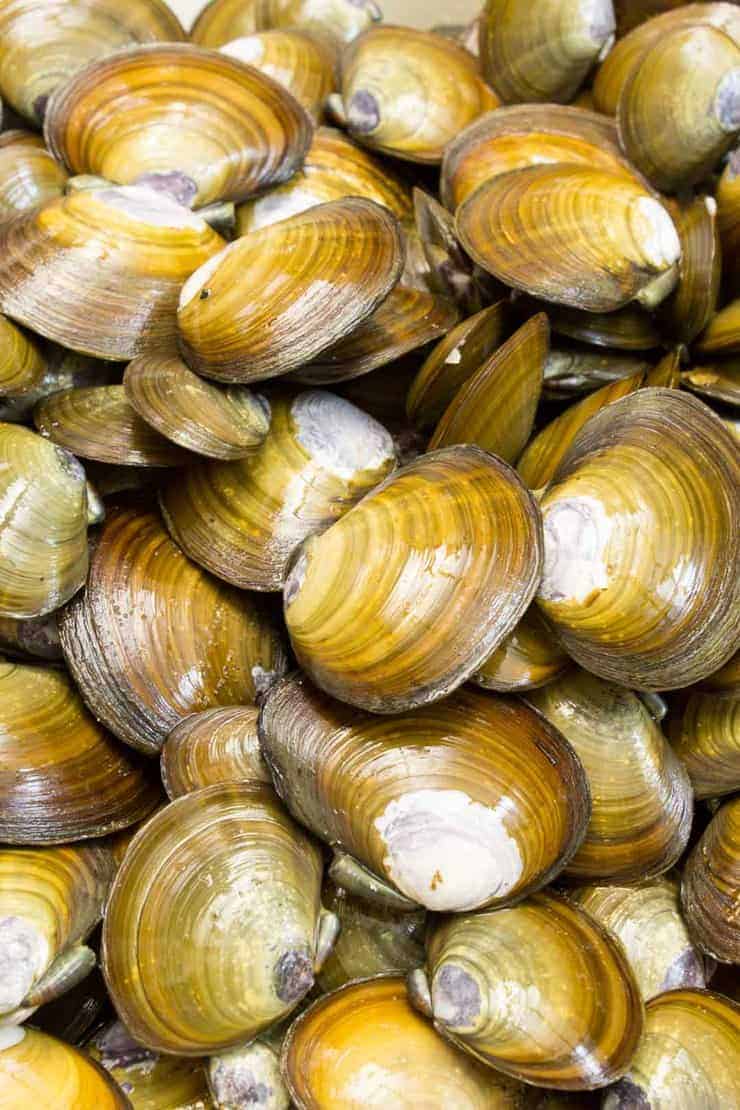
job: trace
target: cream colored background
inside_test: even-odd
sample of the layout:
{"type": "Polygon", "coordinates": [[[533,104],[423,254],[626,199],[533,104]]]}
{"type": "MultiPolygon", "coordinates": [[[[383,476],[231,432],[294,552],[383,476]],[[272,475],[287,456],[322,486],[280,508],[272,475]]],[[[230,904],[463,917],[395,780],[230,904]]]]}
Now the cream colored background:
{"type": "MultiPolygon", "coordinates": [[[[437,23],[462,23],[472,17],[480,9],[480,0],[379,0],[385,19],[389,22],[396,22],[410,26],[429,27],[437,23]]],[[[169,0],[170,5],[186,27],[190,25],[195,16],[204,5],[205,0],[169,0]]]]}

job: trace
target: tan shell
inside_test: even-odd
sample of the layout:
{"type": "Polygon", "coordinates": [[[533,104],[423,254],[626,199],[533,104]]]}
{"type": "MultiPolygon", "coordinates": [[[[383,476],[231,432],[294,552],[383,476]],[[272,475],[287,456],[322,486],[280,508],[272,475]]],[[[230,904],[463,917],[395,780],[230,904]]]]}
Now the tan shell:
{"type": "Polygon", "coordinates": [[[22,396],[30,393],[39,387],[47,371],[47,362],[39,348],[32,338],[4,317],[0,315],[0,395],[6,397],[22,396]]]}
{"type": "Polygon", "coordinates": [[[535,606],[531,606],[511,633],[473,676],[473,681],[487,689],[502,692],[513,692],[533,689],[547,684],[559,676],[570,663],[569,658],[558,642],[535,606]]]}
{"type": "Polygon", "coordinates": [[[44,203],[61,195],[68,175],[48,152],[41,137],[32,133],[18,130],[10,130],[0,135],[0,223],[24,211],[35,208],[44,203]]]}
{"type": "Polygon", "coordinates": [[[254,67],[287,89],[315,120],[321,120],[325,99],[336,89],[338,52],[336,41],[329,35],[321,35],[298,29],[271,29],[232,39],[220,48],[221,53],[254,67]]]}
{"type": "Polygon", "coordinates": [[[115,1021],[98,1032],[87,1048],[89,1055],[103,1068],[128,1095],[135,1110],[213,1110],[215,1105],[209,1095],[204,1062],[200,1060],[159,1054],[152,1052],[134,1040],[120,1021],[115,1021]]]}
{"type": "Polygon", "coordinates": [[[200,788],[222,782],[245,781],[260,781],[271,784],[270,774],[260,752],[257,728],[258,709],[254,706],[234,706],[207,710],[187,716],[172,730],[164,744],[161,755],[161,769],[163,784],[171,800],[200,788]]]}
{"type": "Polygon", "coordinates": [[[4,1110],[28,1110],[29,1106],[52,1107],[56,1110],[131,1110],[131,1103],[115,1082],[85,1054],[63,1041],[36,1030],[25,1028],[0,1029],[0,1085],[3,1091],[4,1110]]]}
{"type": "Polygon", "coordinates": [[[684,869],[682,888],[683,911],[693,940],[703,951],[721,962],[740,963],[740,922],[738,918],[738,905],[740,901],[740,797],[736,796],[722,805],[713,818],[689,857],[684,869]]]}
{"type": "Polygon", "coordinates": [[[729,355],[740,354],[740,297],[727,304],[714,315],[694,346],[694,351],[702,355],[729,355]]]}
{"type": "Polygon", "coordinates": [[[713,798],[740,791],[740,698],[731,692],[724,696],[709,692],[691,691],[684,705],[676,708],[669,722],[668,734],[674,749],[688,771],[696,796],[700,798],[713,798]]]}
{"type": "Polygon", "coordinates": [[[349,41],[380,17],[380,12],[373,0],[211,0],[200,13],[191,32],[192,41],[205,46],[218,47],[240,36],[271,29],[296,27],[307,30],[329,32],[342,41],[349,41]]]}

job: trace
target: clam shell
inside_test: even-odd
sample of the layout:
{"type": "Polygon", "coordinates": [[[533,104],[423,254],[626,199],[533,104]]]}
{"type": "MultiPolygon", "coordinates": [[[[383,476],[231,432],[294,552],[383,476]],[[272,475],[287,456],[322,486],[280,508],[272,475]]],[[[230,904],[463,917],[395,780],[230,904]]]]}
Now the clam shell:
{"type": "Polygon", "coordinates": [[[671,210],[681,243],[681,258],[679,262],[679,280],[676,288],[660,307],[660,320],[676,343],[691,344],[704,329],[716,311],[722,270],[720,240],[717,225],[717,205],[713,198],[702,196],[684,205],[673,204],[671,210]]]}
{"type": "Polygon", "coordinates": [[[244,781],[259,781],[271,783],[271,777],[260,751],[257,729],[258,709],[254,706],[234,706],[212,709],[189,715],[174,728],[167,738],[161,752],[161,770],[164,787],[171,800],[201,788],[223,782],[244,781]]]}
{"type": "Polygon", "coordinates": [[[692,792],[688,775],[641,700],[632,692],[575,669],[541,689],[528,692],[527,699],[570,742],[583,764],[590,786],[592,814],[585,838],[565,871],[570,879],[627,882],[662,874],[676,863],[686,846],[692,823],[692,792]]]}
{"type": "Polygon", "coordinates": [[[192,41],[205,46],[218,47],[240,36],[271,29],[297,27],[305,30],[329,32],[341,41],[349,41],[380,17],[380,12],[373,0],[210,0],[196,20],[191,33],[192,41]]]}
{"type": "Polygon", "coordinates": [[[92,560],[87,590],[60,614],[60,635],[65,656],[75,680],[96,717],[127,743],[152,755],[158,752],[172,728],[190,713],[220,705],[247,704],[285,667],[285,657],[275,629],[250,596],[232,590],[189,562],[167,535],[155,513],[127,509],[110,513],[102,528],[92,560]]]}
{"type": "Polygon", "coordinates": [[[681,380],[681,367],[685,349],[679,347],[668,353],[645,375],[644,386],[649,388],[656,387],[674,389],[679,387],[681,380]]]}
{"type": "Polygon", "coordinates": [[[437,923],[427,939],[427,966],[431,1011],[438,1032],[500,1072],[533,1084],[564,1090],[594,1089],[608,1085],[627,1071],[643,1027],[643,1010],[638,987],[621,946],[596,920],[568,900],[544,891],[512,908],[451,917],[437,923]]]}
{"type": "Polygon", "coordinates": [[[271,409],[265,399],[240,385],[222,388],[204,380],[192,372],[179,357],[171,355],[143,356],[132,361],[126,369],[123,383],[127,400],[145,422],[166,438],[188,450],[207,457],[226,460],[241,459],[253,454],[263,442],[269,429],[271,409]]]}
{"type": "Polygon", "coordinates": [[[182,351],[192,368],[216,380],[250,382],[286,373],[310,361],[355,328],[375,310],[397,282],[403,266],[403,248],[398,221],[388,210],[369,200],[353,197],[320,205],[237,240],[190,277],[181,290],[178,321],[182,351]]]}
{"type": "Polygon", "coordinates": [[[26,1110],[31,1105],[54,1106],[55,1110],[131,1110],[131,1103],[115,1082],[85,1054],[63,1041],[36,1030],[25,1028],[0,1029],[0,1079],[6,1110],[26,1110]]]}
{"type": "Polygon", "coordinates": [[[723,277],[729,290],[736,294],[740,291],[740,148],[736,148],[728,158],[716,188],[717,222],[721,243],[723,270],[723,277]]]}
{"type": "Polygon", "coordinates": [[[533,689],[546,684],[558,677],[570,663],[569,658],[554,637],[551,631],[535,606],[530,606],[515,628],[473,677],[473,681],[484,688],[504,693],[533,689]]]}
{"type": "Polygon", "coordinates": [[[441,162],[446,145],[465,127],[482,113],[496,107],[500,101],[481,78],[476,60],[463,48],[452,41],[436,34],[400,26],[384,25],[364,32],[344,50],[341,60],[341,96],[344,121],[351,135],[368,147],[411,161],[434,164],[441,162]]]}
{"type": "Polygon", "coordinates": [[[680,376],[681,386],[712,401],[717,401],[736,407],[740,407],[740,358],[718,363],[705,366],[697,366],[683,372],[680,376]]]}
{"type": "Polygon", "coordinates": [[[254,67],[287,89],[315,120],[321,120],[325,99],[336,89],[338,52],[336,41],[332,36],[313,34],[304,30],[288,29],[272,29],[237,38],[220,47],[221,53],[254,67]]]}
{"type": "Polygon", "coordinates": [[[0,617],[0,651],[3,655],[52,662],[61,661],[63,657],[57,628],[56,615],[52,613],[44,617],[25,620],[17,620],[10,618],[0,617]]]}
{"type": "Polygon", "coordinates": [[[0,500],[13,505],[13,511],[4,513],[0,526],[0,616],[18,618],[40,617],[56,609],[76,593],[84,583],[88,567],[87,534],[87,497],[84,471],[73,457],[25,428],[10,424],[0,424],[0,500]]]}
{"type": "Polygon", "coordinates": [[[285,1021],[248,1043],[211,1057],[207,1066],[207,1080],[216,1107],[232,1107],[237,1110],[254,1102],[255,1092],[261,1097],[264,1110],[292,1110],[292,1104],[280,1072],[279,1055],[283,1038],[276,1033],[285,1026],[285,1021]]]}
{"type": "Polygon", "coordinates": [[[189,557],[220,578],[246,590],[282,590],[292,554],[305,538],[329,527],[394,468],[397,456],[391,435],[381,425],[348,402],[329,393],[311,390],[291,399],[275,396],[271,401],[271,426],[262,447],[248,459],[231,462],[204,462],[193,466],[162,488],[160,500],[166,525],[176,542],[189,557]]]}
{"type": "Polygon", "coordinates": [[[0,315],[0,395],[10,397],[27,395],[39,387],[47,371],[47,363],[41,351],[33,339],[4,317],[0,315]]]}
{"type": "Polygon", "coordinates": [[[701,684],[702,689],[733,695],[740,693],[740,649],[728,661],[724,666],[703,680],[701,684]]]}
{"type": "Polygon", "coordinates": [[[312,688],[302,676],[291,676],[274,686],[263,703],[259,726],[264,753],[278,790],[295,818],[326,842],[346,852],[411,902],[439,912],[459,912],[483,906],[506,906],[547,883],[560,872],[582,841],[590,810],[585,775],[576,756],[558,732],[519,702],[465,688],[437,705],[416,709],[400,716],[380,717],[338,703],[312,688]],[[308,781],[304,767],[318,767],[321,772],[308,781]]]}
{"type": "Polygon", "coordinates": [[[651,316],[636,304],[630,304],[614,312],[597,313],[526,299],[526,312],[541,310],[547,311],[552,330],[559,335],[598,347],[612,348],[615,354],[622,351],[645,351],[660,346],[661,338],[651,316]]]}
{"type": "Polygon", "coordinates": [[[102,1028],[87,1047],[87,1052],[115,1081],[130,1096],[133,1106],[148,1110],[164,1110],[168,1106],[185,1110],[211,1110],[213,1104],[209,1096],[204,1064],[202,1060],[162,1055],[152,1052],[136,1042],[129,1034],[122,1022],[116,1021],[102,1028]]]}
{"type": "Polygon", "coordinates": [[[191,272],[220,251],[224,241],[201,219],[161,193],[139,186],[80,191],[55,200],[0,227],[0,307],[5,314],[64,346],[99,358],[124,360],[170,347],[176,338],[175,310],[181,285],[191,272]]]}
{"type": "Polygon", "coordinates": [[[154,816],[131,844],[114,882],[104,921],[102,959],[106,981],[117,1011],[135,1039],[153,1050],[194,1057],[226,1049],[252,1036],[292,1010],[313,984],[322,866],[321,853],[285,813],[269,787],[256,783],[233,783],[211,786],[177,799],[154,816]]]}
{"type": "Polygon", "coordinates": [[[48,152],[41,137],[26,131],[12,130],[0,134],[0,222],[11,218],[20,213],[34,208],[61,195],[67,179],[67,174],[48,152]]]}
{"type": "Polygon", "coordinates": [[[285,589],[285,618],[298,662],[318,686],[344,701],[377,713],[399,712],[444,697],[472,675],[517,624],[531,600],[541,574],[541,538],[539,514],[533,499],[506,464],[475,447],[462,445],[422,456],[390,477],[322,535],[306,541],[289,574],[285,589]]]}
{"type": "Polygon", "coordinates": [[[669,720],[668,733],[674,750],[686,768],[696,796],[700,798],[713,798],[740,791],[740,697],[731,692],[724,696],[711,692],[692,691],[683,706],[677,707],[669,720]]]}
{"type": "Polygon", "coordinates": [[[239,200],[289,178],[300,167],[311,140],[312,128],[308,114],[288,91],[267,75],[226,55],[185,44],[154,45],[120,53],[91,65],[57,91],[48,104],[44,133],[50,152],[74,174],[96,174],[119,184],[130,185],[147,175],[176,174],[185,190],[181,200],[203,205],[222,200],[239,200]]]}
{"type": "Polygon", "coordinates": [[[151,776],[146,775],[142,761],[113,740],[87,711],[66,672],[46,667],[0,662],[2,757],[0,839],[4,844],[50,845],[99,836],[128,826],[146,816],[158,802],[159,788],[151,776]]]}
{"type": "Polygon", "coordinates": [[[692,939],[704,952],[723,963],[740,963],[740,924],[737,910],[740,897],[740,797],[735,797],[722,804],[689,857],[684,869],[682,888],[682,900],[683,910],[692,939]]]}
{"type": "Polygon", "coordinates": [[[537,165],[500,175],[483,183],[458,209],[456,222],[461,244],[478,264],[508,285],[545,299],[592,312],[610,312],[637,298],[647,298],[656,280],[672,273],[681,253],[677,232],[666,209],[634,180],[584,166],[560,164],[537,165]]]}
{"type": "Polygon", "coordinates": [[[44,343],[45,372],[27,392],[9,397],[0,397],[0,420],[16,423],[32,420],[33,411],[38,402],[54,393],[68,388],[108,384],[120,380],[119,364],[102,361],[81,355],[49,343],[44,343]]]}
{"type": "Polygon", "coordinates": [[[738,462],[735,442],[717,417],[699,401],[678,390],[642,389],[599,411],[578,434],[541,502],[545,532],[545,570],[537,601],[569,654],[582,666],[607,679],[644,690],[667,690],[697,682],[719,668],[735,650],[738,632],[738,462]]]}
{"type": "Polygon", "coordinates": [[[714,315],[694,346],[694,352],[703,355],[729,355],[740,354],[740,297],[727,304],[714,315]]]}

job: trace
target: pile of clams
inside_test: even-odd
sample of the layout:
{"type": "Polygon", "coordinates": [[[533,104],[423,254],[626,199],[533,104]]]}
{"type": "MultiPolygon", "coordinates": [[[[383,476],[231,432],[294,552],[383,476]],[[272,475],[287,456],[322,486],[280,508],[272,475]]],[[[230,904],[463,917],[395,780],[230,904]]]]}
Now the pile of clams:
{"type": "Polygon", "coordinates": [[[473,23],[421,30],[384,23],[373,0],[209,0],[188,34],[162,0],[0,0],[0,808],[0,1108],[12,1110],[739,1110],[740,1090],[740,6],[667,0],[488,0],[473,23]]]}

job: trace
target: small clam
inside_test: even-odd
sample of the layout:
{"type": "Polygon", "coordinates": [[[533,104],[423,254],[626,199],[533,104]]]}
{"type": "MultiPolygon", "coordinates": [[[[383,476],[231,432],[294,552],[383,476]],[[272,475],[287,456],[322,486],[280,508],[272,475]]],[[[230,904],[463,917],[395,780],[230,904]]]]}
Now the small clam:
{"type": "Polygon", "coordinates": [[[723,278],[728,288],[735,294],[740,293],[740,146],[728,158],[716,188],[717,220],[722,252],[723,278]]]}
{"type": "Polygon", "coordinates": [[[42,124],[49,95],[90,62],[119,50],[139,43],[183,40],[186,35],[176,16],[164,0],[129,0],[124,5],[118,0],[86,0],[82,3],[72,3],[68,0],[4,0],[0,9],[0,93],[23,116],[36,125],[42,124]]]}
{"type": "Polygon", "coordinates": [[[668,734],[674,749],[688,771],[696,796],[700,798],[715,798],[740,791],[740,696],[731,692],[722,696],[714,692],[691,691],[684,705],[679,704],[669,719],[668,734]]]}
{"type": "Polygon", "coordinates": [[[671,1110],[699,1110],[727,1108],[740,1104],[740,1082],[737,1064],[740,1033],[740,1006],[722,995],[708,991],[684,989],[669,992],[652,999],[646,1007],[645,1030],[627,1074],[604,1098],[602,1110],[625,1110],[629,1107],[664,1107],[671,1110]]]}
{"type": "Polygon", "coordinates": [[[9,397],[26,395],[38,389],[47,371],[47,362],[39,347],[33,339],[9,320],[0,315],[0,396],[9,397]]]}
{"type": "Polygon", "coordinates": [[[18,618],[38,617],[55,610],[76,593],[84,583],[88,568],[87,525],[88,508],[85,474],[77,460],[67,452],[54,446],[24,427],[2,423],[0,427],[0,500],[14,508],[4,513],[0,522],[0,616],[18,618]]]}
{"type": "Polygon", "coordinates": [[[262,31],[234,39],[221,47],[221,52],[259,70],[287,89],[315,120],[321,120],[325,99],[336,89],[336,69],[338,58],[337,42],[331,36],[291,28],[262,31]]]}
{"type": "Polygon", "coordinates": [[[271,777],[260,751],[257,727],[258,709],[254,706],[231,706],[206,710],[185,717],[169,734],[161,751],[161,770],[163,783],[168,795],[172,800],[194,790],[222,782],[245,781],[259,781],[271,783],[271,777]]]}
{"type": "Polygon", "coordinates": [[[327,32],[342,41],[349,41],[381,16],[374,0],[211,0],[200,13],[191,32],[192,41],[208,47],[219,47],[238,37],[273,28],[296,28],[327,32]]]}
{"type": "Polygon", "coordinates": [[[616,352],[627,351],[646,351],[660,346],[661,337],[651,316],[634,302],[614,312],[596,313],[527,299],[527,311],[546,310],[548,314],[552,329],[557,334],[592,346],[611,348],[616,352]]]}
{"type": "Polygon", "coordinates": [[[131,1110],[131,1103],[117,1084],[85,1054],[63,1041],[36,1030],[20,1027],[0,1028],[0,1086],[2,1090],[3,1110],[28,1110],[29,1106],[52,1107],[56,1110],[131,1110]]]}
{"type": "Polygon", "coordinates": [[[133,1107],[145,1110],[210,1110],[211,1105],[203,1060],[156,1054],[133,1039],[121,1021],[113,1021],[98,1032],[88,1046],[87,1051],[92,1059],[106,1070],[129,1098],[133,1107]]]}
{"type": "Polygon", "coordinates": [[[695,344],[693,350],[700,355],[731,355],[740,354],[740,297],[727,304],[712,317],[708,325],[695,344]]]}
{"type": "Polygon", "coordinates": [[[286,373],[310,361],[355,328],[375,310],[397,282],[403,266],[403,246],[398,222],[391,212],[370,200],[353,197],[317,206],[236,240],[188,278],[182,289],[178,313],[181,346],[188,364],[207,377],[223,381],[249,382],[286,373]]]}
{"type": "Polygon", "coordinates": [[[462,1110],[512,1110],[520,1104],[520,1090],[503,1076],[497,1075],[440,1038],[410,1005],[402,977],[382,976],[348,984],[319,1000],[294,1022],[283,1045],[282,1070],[296,1110],[354,1110],[356,1106],[423,1107],[435,1110],[453,1106],[462,1110]]]}
{"type": "Polygon", "coordinates": [[[716,27],[706,26],[678,28],[653,45],[627,78],[619,98],[617,120],[621,144],[627,156],[656,187],[666,192],[674,192],[700,182],[734,145],[740,133],[740,45],[716,27]]]}
{"type": "Polygon", "coordinates": [[[0,653],[27,660],[55,662],[63,660],[55,612],[44,617],[22,620],[0,617],[0,653]]]}
{"type": "Polygon", "coordinates": [[[740,544],[737,447],[731,435],[707,407],[681,390],[641,389],[602,409],[580,430],[541,501],[545,533],[545,569],[537,600],[567,651],[581,666],[612,681],[645,690],[668,690],[697,682],[719,668],[736,649],[737,637],[740,544]]]}
{"type": "Polygon", "coordinates": [[[716,813],[689,857],[684,869],[682,888],[683,909],[692,939],[705,952],[722,963],[740,963],[740,921],[737,916],[740,902],[740,797],[736,796],[723,804],[716,813]]]}
{"type": "Polygon", "coordinates": [[[568,895],[621,941],[643,997],[645,1001],[670,990],[687,987],[705,987],[706,968],[703,956],[694,948],[681,915],[679,885],[674,879],[662,877],[626,885],[588,885],[571,890],[568,895]]]}
{"type": "Polygon", "coordinates": [[[678,264],[679,280],[676,289],[661,305],[659,315],[663,326],[677,343],[691,344],[704,329],[716,310],[722,269],[719,237],[716,218],[717,206],[714,198],[703,196],[683,205],[674,204],[671,210],[681,243],[681,257],[678,264]]]}
{"type": "Polygon", "coordinates": [[[41,137],[32,133],[18,130],[10,130],[0,135],[0,223],[20,213],[34,208],[62,194],[68,175],[48,152],[41,137]]]}
{"type": "Polygon", "coordinates": [[[289,574],[284,592],[286,621],[297,660],[318,685],[338,698],[375,712],[393,713],[444,697],[472,675],[517,624],[536,590],[541,571],[541,526],[536,504],[512,470],[501,461],[473,446],[458,446],[426,454],[392,475],[321,536],[307,539],[289,574]]]}
{"type": "Polygon", "coordinates": [[[110,895],[104,923],[102,961],[107,983],[118,1014],[136,1040],[155,1050],[192,1057],[217,1052],[249,1038],[291,1011],[312,986],[331,919],[320,910],[322,854],[283,810],[269,786],[257,783],[217,784],[180,797],[155,815],[129,846],[110,895]]]}
{"type": "Polygon", "coordinates": [[[220,251],[224,241],[200,218],[160,192],[139,186],[86,190],[66,195],[0,227],[0,307],[7,315],[68,348],[105,359],[123,360],[173,345],[176,335],[174,312],[181,284],[195,269],[220,251]]]}
{"type": "Polygon", "coordinates": [[[740,359],[736,358],[731,360],[693,367],[683,372],[680,376],[681,386],[711,401],[719,402],[736,407],[740,407],[740,359]]]}
{"type": "Polygon", "coordinates": [[[512,908],[442,918],[428,935],[426,971],[413,972],[409,982],[414,1003],[431,1016],[439,1033],[500,1072],[536,1085],[565,1090],[594,1089],[608,1085],[627,1071],[643,1028],[643,1010],[639,990],[621,945],[593,918],[571,902],[552,893],[542,891],[512,908]]]}
{"type": "Polygon", "coordinates": [[[626,354],[557,345],[551,348],[544,370],[543,398],[550,400],[569,400],[621,381],[644,375],[650,370],[650,364],[645,358],[626,354]]]}
{"type": "Polygon", "coordinates": [[[240,593],[212,578],[188,560],[169,538],[154,512],[126,509],[110,513],[97,540],[86,591],[60,614],[60,637],[67,662],[93,713],[126,743],[155,755],[174,726],[190,713],[220,705],[247,704],[285,667],[285,657],[275,628],[249,595],[240,593]]]}
{"type": "Polygon", "coordinates": [[[474,682],[487,689],[502,692],[530,690],[546,684],[558,677],[570,663],[569,658],[557,641],[549,627],[535,606],[530,606],[514,629],[498,648],[472,677],[474,682]]]}
{"type": "Polygon", "coordinates": [[[655,387],[673,389],[677,389],[681,382],[681,367],[683,363],[683,349],[679,346],[665,355],[645,375],[644,386],[648,388],[655,387]]]}
{"type": "Polygon", "coordinates": [[[303,676],[290,676],[275,686],[263,702],[259,726],[264,753],[278,790],[295,817],[327,843],[351,855],[376,878],[411,902],[439,912],[458,912],[487,905],[503,906],[546,884],[566,866],[583,838],[590,810],[585,774],[575,754],[559,733],[520,702],[464,688],[437,705],[416,709],[400,716],[376,716],[336,702],[310,686],[303,676]],[[320,766],[321,774],[308,782],[304,768],[320,766]]]}
{"type": "Polygon", "coordinates": [[[270,426],[270,407],[264,398],[241,386],[220,387],[204,380],[192,372],[180,358],[171,354],[143,356],[134,360],[127,366],[123,383],[127,400],[145,422],[168,439],[192,452],[212,458],[228,460],[244,458],[254,453],[264,440],[270,426]]]}
{"type": "Polygon", "coordinates": [[[503,174],[485,182],[458,208],[456,224],[461,243],[476,262],[502,281],[535,296],[592,312],[610,312],[635,299],[654,305],[667,295],[676,279],[680,248],[678,235],[667,209],[636,182],[606,171],[568,164],[545,164],[503,174]]]}
{"type": "Polygon", "coordinates": [[[445,147],[465,127],[484,112],[497,107],[499,100],[481,78],[477,61],[469,52],[449,39],[433,33],[400,26],[385,25],[365,32],[346,47],[341,59],[341,116],[351,135],[365,145],[384,153],[416,162],[436,164],[441,161],[445,147]]]}
{"type": "Polygon", "coordinates": [[[140,758],[116,742],[87,711],[66,672],[54,668],[4,662],[0,664],[0,746],[2,753],[0,780],[0,841],[7,844],[44,846],[101,836],[128,826],[145,817],[155,807],[160,795],[156,782],[147,773],[140,758]]]}
{"type": "Polygon", "coordinates": [[[172,185],[182,203],[204,205],[221,200],[239,200],[290,177],[300,167],[311,140],[312,128],[308,114],[288,91],[268,76],[225,55],[186,44],[154,45],[120,53],[91,65],[57,91],[48,104],[44,133],[50,152],[74,174],[96,174],[122,185],[150,182],[172,185]]]}
{"type": "MultiPolygon", "coordinates": [[[[292,1103],[280,1069],[280,1057],[284,1040],[294,1015],[290,1015],[247,1043],[210,1057],[206,1068],[208,1086],[215,1110],[253,1110],[256,1101],[261,1110],[292,1110],[292,1103]]],[[[300,1012],[302,1008],[300,1004],[296,1012],[300,1012]]]]}

